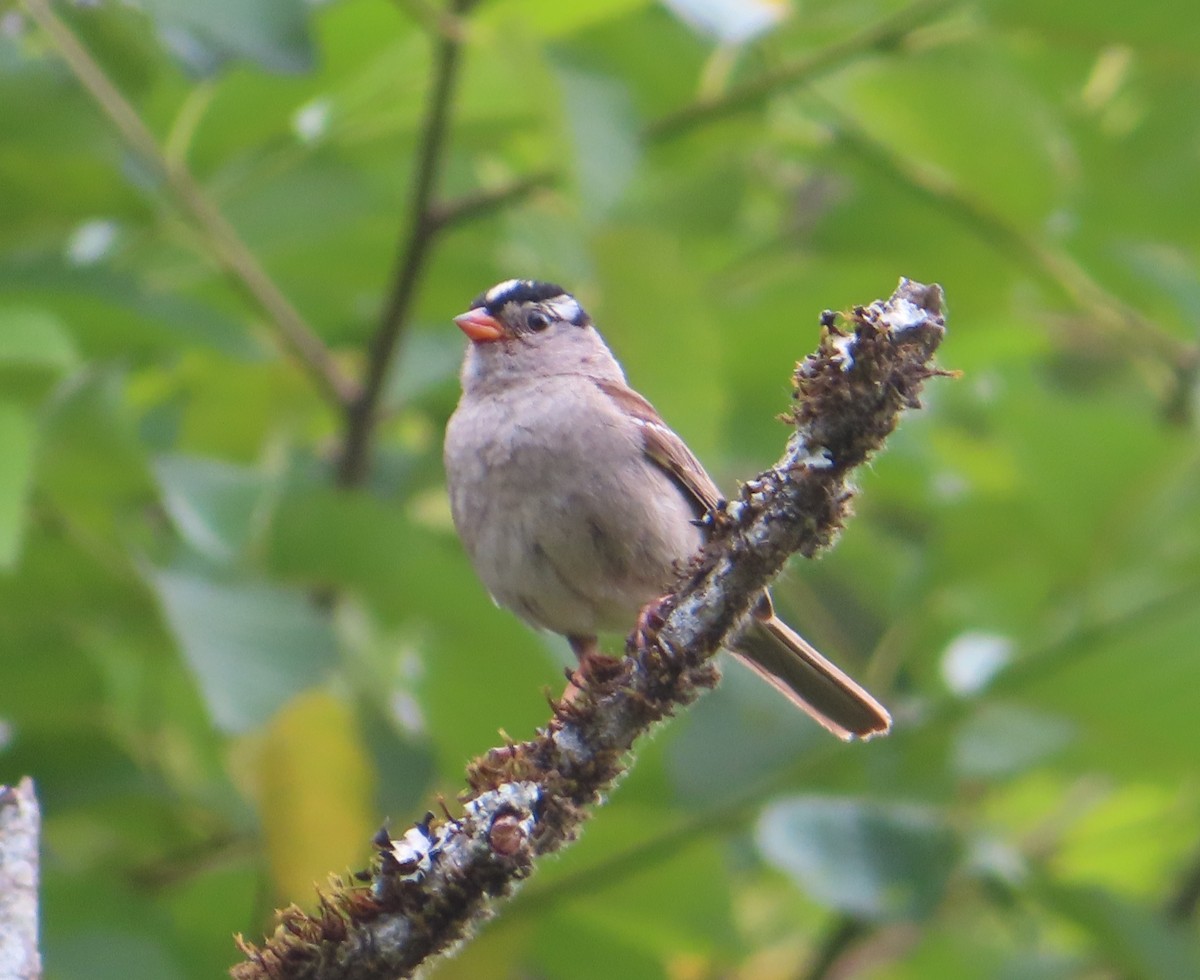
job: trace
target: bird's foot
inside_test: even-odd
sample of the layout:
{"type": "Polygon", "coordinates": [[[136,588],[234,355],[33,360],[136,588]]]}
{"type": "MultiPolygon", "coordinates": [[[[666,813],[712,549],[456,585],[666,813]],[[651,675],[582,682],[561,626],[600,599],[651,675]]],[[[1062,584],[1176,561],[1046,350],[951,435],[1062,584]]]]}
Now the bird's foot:
{"type": "Polygon", "coordinates": [[[574,703],[586,689],[595,690],[611,682],[619,665],[619,661],[602,653],[596,637],[592,636],[567,636],[568,641],[578,661],[577,666],[567,671],[568,684],[560,700],[568,704],[574,703]]]}
{"type": "Polygon", "coordinates": [[[629,641],[631,649],[644,649],[658,641],[658,632],[664,624],[666,617],[670,610],[670,602],[674,597],[670,594],[666,594],[655,599],[643,606],[639,613],[635,626],[629,641]]]}

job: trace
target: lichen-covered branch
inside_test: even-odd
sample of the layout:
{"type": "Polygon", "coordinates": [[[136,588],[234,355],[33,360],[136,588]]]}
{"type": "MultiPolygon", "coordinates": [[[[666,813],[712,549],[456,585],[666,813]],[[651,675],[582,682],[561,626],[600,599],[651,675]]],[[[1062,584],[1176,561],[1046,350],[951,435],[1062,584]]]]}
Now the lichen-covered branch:
{"type": "Polygon", "coordinates": [[[463,817],[434,823],[431,815],[397,839],[381,833],[377,859],[360,884],[335,883],[314,917],[293,906],[280,914],[276,932],[261,948],[238,939],[246,960],[231,971],[237,980],[379,980],[410,976],[422,963],[462,942],[533,869],[538,858],[574,840],[592,808],[630,764],[629,752],[639,738],[719,680],[712,657],[738,628],[765,587],[794,552],[811,556],[832,544],[850,511],[852,471],[881,447],[905,408],[916,408],[923,383],[938,372],[931,361],[944,333],[941,288],[903,280],[891,298],[839,315],[825,314],[819,348],[796,367],[792,434],[785,455],[711,518],[711,541],[651,621],[631,639],[624,659],[590,665],[577,696],[554,704],[553,717],[532,739],[491,749],[468,767],[463,817]]]}
{"type": "Polygon", "coordinates": [[[0,977],[16,980],[37,980],[42,974],[38,940],[38,897],[40,814],[31,779],[25,778],[15,787],[0,785],[0,977]]]}

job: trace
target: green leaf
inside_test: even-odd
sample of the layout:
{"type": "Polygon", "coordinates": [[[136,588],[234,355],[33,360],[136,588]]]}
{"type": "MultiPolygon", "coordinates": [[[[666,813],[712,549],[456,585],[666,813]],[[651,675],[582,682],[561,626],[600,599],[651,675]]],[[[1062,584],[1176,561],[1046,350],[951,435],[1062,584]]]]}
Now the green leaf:
{"type": "MultiPolygon", "coordinates": [[[[741,342],[721,333],[707,289],[696,279],[680,241],[650,226],[608,225],[609,231],[597,236],[592,246],[603,287],[603,302],[588,309],[624,367],[634,387],[653,402],[662,416],[689,444],[721,484],[720,475],[708,460],[724,415],[726,358],[741,342]]],[[[769,432],[779,429],[770,417],[759,422],[769,432]]]]}
{"type": "Polygon", "coordinates": [[[677,724],[683,730],[667,744],[667,758],[673,786],[682,800],[693,806],[739,797],[773,773],[813,753],[829,749],[826,733],[737,661],[722,658],[723,678],[719,688],[699,701],[677,724]]]}
{"type": "Polygon", "coordinates": [[[985,704],[967,720],[958,733],[954,749],[954,768],[959,775],[969,778],[994,778],[1018,773],[1030,768],[1064,748],[1074,737],[1077,728],[1068,720],[1015,705],[985,704]]]}
{"type": "Polygon", "coordinates": [[[35,440],[35,425],[26,412],[15,405],[0,402],[0,460],[4,461],[0,469],[0,569],[9,570],[15,566],[19,555],[25,519],[25,506],[32,478],[35,440]]]}
{"type": "Polygon", "coordinates": [[[72,378],[69,384],[60,386],[46,413],[39,463],[39,488],[78,528],[115,542],[120,531],[154,496],[154,488],[146,464],[145,447],[140,443],[125,395],[126,377],[120,371],[93,368],[72,378]]]}
{"type": "Polygon", "coordinates": [[[407,335],[387,382],[384,394],[384,406],[392,410],[419,400],[422,396],[443,386],[449,389],[452,381],[456,376],[463,357],[464,343],[460,331],[443,328],[439,330],[414,330],[407,335]]]}
{"type": "Polygon", "coordinates": [[[929,916],[936,907],[962,850],[959,839],[934,810],[914,805],[859,802],[843,798],[804,796],[779,801],[765,808],[756,826],[756,842],[765,860],[787,874],[814,899],[843,913],[874,920],[921,919],[929,916]]]}
{"type": "Polygon", "coordinates": [[[130,976],[153,977],[163,980],[186,980],[187,975],[180,964],[174,961],[168,946],[148,930],[144,933],[114,928],[103,930],[80,929],[67,938],[51,944],[50,958],[55,964],[56,975],[67,980],[120,980],[130,976]],[[105,955],[97,957],[98,948],[103,948],[105,955]]]}
{"type": "Polygon", "coordinates": [[[268,501],[273,481],[259,471],[218,460],[178,455],[164,455],[154,463],[153,470],[162,490],[164,506],[181,535],[195,550],[214,561],[230,562],[242,554],[261,520],[264,506],[268,501]]]}
{"type": "Polygon", "coordinates": [[[542,924],[543,938],[539,944],[534,975],[557,977],[570,977],[574,980],[605,980],[616,976],[633,980],[661,980],[664,974],[660,959],[621,935],[616,935],[589,917],[571,917],[559,913],[547,917],[542,924]]]}
{"type": "MultiPolygon", "coordinates": [[[[661,790],[641,800],[632,798],[647,789],[646,767],[639,765],[629,780],[642,784],[623,792],[605,808],[606,822],[596,822],[581,841],[529,889],[528,899],[534,910],[541,909],[540,924],[544,933],[543,948],[552,949],[556,963],[564,964],[570,953],[573,936],[590,934],[589,945],[605,942],[661,963],[678,956],[709,954],[736,935],[730,893],[718,871],[726,858],[721,845],[705,833],[685,832],[665,839],[664,827],[678,824],[678,815],[663,807],[661,790]]],[[[522,918],[532,910],[518,902],[512,912],[522,918]]],[[[575,975],[559,966],[550,975],[575,975]]],[[[640,762],[655,765],[643,756],[640,762]]]]}
{"type": "Polygon", "coordinates": [[[587,28],[594,29],[603,22],[623,17],[649,5],[649,0],[575,0],[569,4],[557,0],[503,0],[499,2],[487,4],[482,11],[484,21],[510,21],[514,19],[541,37],[555,37],[581,31],[587,28]]]}
{"type": "Polygon", "coordinates": [[[56,373],[62,373],[74,367],[78,361],[78,353],[71,338],[58,318],[45,310],[34,308],[0,307],[0,365],[34,366],[48,369],[56,373]]]}
{"type": "Polygon", "coordinates": [[[328,618],[302,593],[256,582],[227,583],[214,581],[189,572],[159,570],[150,575],[170,627],[201,689],[214,722],[225,731],[242,731],[261,724],[296,693],[321,681],[334,664],[336,642],[328,618]]]}
{"type": "Polygon", "coordinates": [[[293,73],[309,71],[315,61],[307,23],[307,5],[301,0],[207,0],[203,3],[193,3],[186,0],[144,0],[143,7],[157,22],[165,45],[194,70],[209,74],[230,58],[248,58],[271,71],[293,73]]]}
{"type": "Polygon", "coordinates": [[[7,400],[32,407],[42,404],[54,385],[79,363],[79,356],[72,338],[64,328],[59,317],[47,309],[32,307],[0,307],[0,390],[7,400]]]}
{"type": "Polygon", "coordinates": [[[1132,6],[1118,1],[1061,0],[1054,4],[1045,4],[1032,0],[1014,0],[994,8],[997,20],[1015,29],[1034,33],[1056,47],[1086,40],[1097,47],[1117,43],[1150,44],[1167,54],[1173,52],[1173,57],[1187,58],[1191,51],[1188,41],[1200,27],[1200,19],[1195,8],[1164,2],[1151,2],[1132,6]]]}
{"type": "Polygon", "coordinates": [[[1106,771],[1142,779],[1159,775],[1175,781],[1194,771],[1196,736],[1193,716],[1196,667],[1191,652],[1200,629],[1200,606],[1196,602],[1197,589],[1194,573],[1170,588],[1170,599],[1143,602],[1145,613],[1123,616],[1117,601],[1127,601],[1134,584],[1126,582],[1124,594],[1112,593],[1107,604],[1114,614],[1112,628],[1085,630],[1041,661],[1030,662],[1028,680],[1019,686],[1022,699],[1037,707],[1069,718],[1078,725],[1082,737],[1069,746],[1066,756],[1082,766],[1101,761],[1106,771]]]}
{"type": "Polygon", "coordinates": [[[579,195],[585,214],[594,220],[599,219],[620,201],[638,166],[639,154],[632,104],[624,85],[619,80],[586,73],[560,65],[557,74],[564,94],[566,119],[574,155],[574,167],[579,186],[579,195]]]}
{"type": "Polygon", "coordinates": [[[196,869],[183,880],[155,896],[155,900],[166,907],[183,960],[190,967],[189,977],[219,976],[228,970],[231,956],[222,943],[213,941],[212,935],[239,927],[240,923],[254,921],[260,889],[259,869],[249,862],[222,862],[196,869]]]}
{"type": "Polygon", "coordinates": [[[17,260],[0,258],[0,286],[6,293],[26,295],[32,301],[54,303],[72,325],[75,337],[84,355],[104,355],[170,351],[185,347],[207,347],[238,359],[263,360],[263,348],[239,318],[212,304],[187,295],[150,288],[139,277],[103,266],[68,267],[55,255],[22,256],[17,260]]]}

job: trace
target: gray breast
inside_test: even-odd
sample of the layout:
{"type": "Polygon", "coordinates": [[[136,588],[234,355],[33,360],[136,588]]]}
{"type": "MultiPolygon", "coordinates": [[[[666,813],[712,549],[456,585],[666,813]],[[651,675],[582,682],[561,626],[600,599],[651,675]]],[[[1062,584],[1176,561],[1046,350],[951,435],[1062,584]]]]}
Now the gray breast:
{"type": "Polygon", "coordinates": [[[456,412],[447,433],[446,465],[454,518],[478,574],[496,601],[532,624],[562,633],[590,634],[630,629],[641,606],[670,588],[679,566],[690,558],[702,540],[687,502],[675,485],[642,453],[640,435],[585,378],[556,377],[473,401],[456,412]]]}

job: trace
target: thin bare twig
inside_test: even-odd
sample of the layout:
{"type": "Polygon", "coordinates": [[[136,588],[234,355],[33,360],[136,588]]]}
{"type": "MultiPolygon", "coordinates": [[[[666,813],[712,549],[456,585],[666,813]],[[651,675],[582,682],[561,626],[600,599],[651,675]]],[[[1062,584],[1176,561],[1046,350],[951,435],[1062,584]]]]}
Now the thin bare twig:
{"type": "MultiPolygon", "coordinates": [[[[457,79],[462,41],[456,33],[441,33],[435,44],[433,75],[418,139],[418,156],[408,207],[404,241],[396,258],[391,289],[368,351],[365,380],[360,395],[347,405],[343,441],[336,473],[338,484],[344,487],[359,485],[367,474],[379,405],[396,348],[408,324],[422,270],[440,226],[433,212],[433,197],[446,140],[452,95],[457,79]]],[[[448,13],[456,19],[466,14],[473,0],[451,0],[448,13]]]]}
{"type": "Polygon", "coordinates": [[[446,229],[465,221],[482,217],[523,199],[538,190],[553,186],[559,179],[553,171],[542,171],[495,187],[464,195],[459,198],[431,205],[429,211],[429,219],[438,230],[446,229]]]}
{"type": "Polygon", "coordinates": [[[72,72],[129,145],[161,177],[179,207],[194,221],[213,257],[232,281],[257,302],[282,347],[299,361],[321,392],[337,405],[351,404],[357,395],[357,385],[344,373],[324,343],[289,301],[252,252],[181,161],[170,161],[149,128],[68,26],[50,8],[48,0],[20,0],[30,16],[49,37],[72,72]]]}
{"type": "Polygon", "coordinates": [[[890,300],[855,310],[823,333],[820,348],[797,367],[793,434],[781,462],[744,487],[739,499],[712,516],[712,540],[672,597],[662,607],[661,625],[640,631],[623,660],[592,664],[575,700],[556,703],[552,720],[529,741],[496,747],[470,764],[464,816],[433,826],[429,817],[397,839],[377,838],[380,854],[365,889],[337,883],[314,918],[293,907],[282,912],[276,934],[261,948],[240,940],[246,959],[232,971],[237,980],[330,980],[335,977],[405,977],[457,942],[532,871],[538,858],[573,841],[589,812],[627,768],[629,748],[656,724],[686,706],[719,678],[710,658],[737,632],[763,589],[795,551],[809,556],[831,545],[849,512],[851,472],[880,448],[904,409],[915,407],[923,382],[936,373],[930,362],[944,333],[941,290],[905,281],[890,300]]]}

